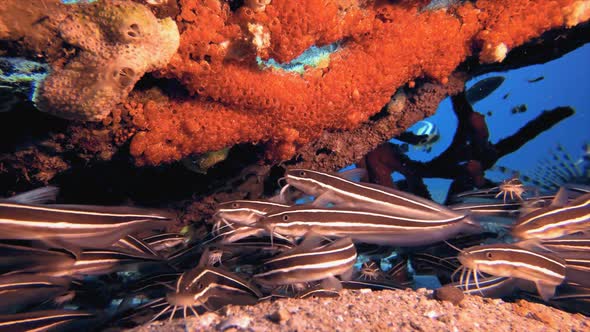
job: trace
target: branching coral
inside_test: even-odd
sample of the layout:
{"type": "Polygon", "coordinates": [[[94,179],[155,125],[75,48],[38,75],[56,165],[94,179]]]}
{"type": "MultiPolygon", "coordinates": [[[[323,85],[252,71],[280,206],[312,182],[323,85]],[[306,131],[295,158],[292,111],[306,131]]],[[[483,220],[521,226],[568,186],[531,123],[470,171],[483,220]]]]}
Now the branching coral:
{"type": "Polygon", "coordinates": [[[429,77],[444,83],[456,67],[475,51],[481,50],[480,61],[501,61],[507,51],[552,28],[564,26],[587,19],[588,11],[584,4],[574,0],[542,1],[512,0],[467,2],[455,8],[433,11],[421,11],[410,2],[310,0],[300,1],[272,1],[259,11],[245,6],[232,13],[228,5],[216,0],[190,1],[180,1],[182,11],[177,20],[183,28],[179,51],[160,75],[180,80],[194,97],[190,99],[146,103],[141,120],[147,130],[137,134],[132,141],[131,151],[139,164],[156,164],[178,160],[191,154],[218,150],[242,142],[271,142],[269,157],[286,160],[296,153],[298,147],[317,138],[325,130],[354,129],[380,110],[400,86],[419,77],[429,77]],[[311,45],[323,45],[341,40],[343,48],[332,54],[329,67],[321,69],[309,68],[302,76],[271,69],[261,70],[256,66],[255,56],[272,57],[287,62],[311,45]]]}

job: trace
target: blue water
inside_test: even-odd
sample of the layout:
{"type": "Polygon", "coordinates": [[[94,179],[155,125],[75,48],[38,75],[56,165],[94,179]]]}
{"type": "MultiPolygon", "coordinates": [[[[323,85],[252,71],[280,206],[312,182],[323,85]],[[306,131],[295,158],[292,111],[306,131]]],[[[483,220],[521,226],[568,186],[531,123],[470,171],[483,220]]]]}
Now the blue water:
{"type": "MultiPolygon", "coordinates": [[[[571,106],[576,110],[575,114],[530,141],[517,151],[500,159],[496,165],[502,165],[521,172],[521,174],[529,174],[541,160],[548,158],[550,149],[555,149],[557,143],[562,144],[575,160],[581,157],[583,144],[590,142],[590,45],[586,45],[558,59],[542,65],[536,65],[500,73],[490,73],[475,78],[467,83],[466,88],[487,77],[502,75],[506,78],[502,85],[488,97],[474,104],[474,109],[485,115],[490,134],[490,141],[494,143],[514,133],[529,121],[535,118],[544,110],[549,110],[559,106],[571,106]],[[528,110],[523,113],[511,114],[511,108],[526,103],[528,110]],[[527,81],[544,75],[544,80],[532,83],[527,81]],[[487,112],[492,112],[492,116],[487,116],[487,112]],[[510,95],[504,100],[506,94],[510,95]]],[[[411,147],[408,156],[414,160],[427,161],[440,154],[450,145],[457,125],[457,121],[451,106],[450,98],[446,98],[439,106],[435,115],[426,119],[438,126],[442,137],[432,148],[430,153],[411,147]]],[[[444,201],[450,180],[438,179],[425,179],[434,199],[440,202],[444,201]]],[[[506,179],[508,175],[489,170],[485,175],[492,180],[499,181],[506,179]]],[[[396,181],[402,177],[395,173],[393,177],[396,181]]],[[[402,144],[396,139],[391,142],[402,144]]]]}

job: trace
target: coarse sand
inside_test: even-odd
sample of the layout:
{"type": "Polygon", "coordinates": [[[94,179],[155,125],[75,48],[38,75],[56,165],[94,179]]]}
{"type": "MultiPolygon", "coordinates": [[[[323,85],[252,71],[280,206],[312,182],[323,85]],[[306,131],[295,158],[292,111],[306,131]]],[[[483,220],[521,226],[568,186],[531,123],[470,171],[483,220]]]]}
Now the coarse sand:
{"type": "Polygon", "coordinates": [[[433,299],[433,292],[427,289],[390,291],[373,291],[366,290],[343,290],[339,298],[282,299],[271,301],[265,301],[253,306],[228,306],[216,313],[207,313],[198,317],[159,321],[135,328],[134,332],[191,331],[381,331],[577,331],[590,331],[590,318],[580,314],[572,314],[547,306],[522,300],[512,303],[476,296],[466,296],[458,305],[433,299]]]}

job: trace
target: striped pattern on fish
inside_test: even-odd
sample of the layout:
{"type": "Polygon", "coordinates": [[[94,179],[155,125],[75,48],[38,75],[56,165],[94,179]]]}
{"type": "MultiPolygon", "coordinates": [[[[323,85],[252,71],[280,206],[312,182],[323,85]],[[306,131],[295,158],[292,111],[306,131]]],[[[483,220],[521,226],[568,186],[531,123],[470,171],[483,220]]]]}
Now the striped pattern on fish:
{"type": "Polygon", "coordinates": [[[323,246],[319,246],[315,243],[315,239],[306,238],[299,247],[297,247],[265,262],[266,271],[258,274],[254,275],[255,280],[266,285],[283,285],[320,280],[329,277],[343,274],[351,270],[356,261],[357,255],[356,249],[350,238],[344,238],[323,246]]]}
{"type": "Polygon", "coordinates": [[[535,211],[526,215],[518,221],[512,232],[513,235],[521,239],[552,239],[590,229],[590,194],[584,194],[566,205],[558,207],[552,206],[535,211]]]}
{"type": "Polygon", "coordinates": [[[429,200],[401,191],[373,184],[350,181],[340,176],[306,169],[291,169],[286,172],[285,179],[288,185],[292,186],[308,194],[316,197],[315,205],[323,205],[330,202],[338,206],[371,209],[386,213],[401,214],[409,216],[437,218],[441,216],[454,217],[460,214],[429,200]]]}
{"type": "Polygon", "coordinates": [[[503,244],[487,245],[477,246],[466,249],[459,254],[458,258],[464,267],[473,271],[474,278],[478,284],[477,272],[483,272],[495,276],[510,277],[514,277],[532,281],[536,283],[539,294],[546,300],[553,296],[556,287],[564,282],[566,278],[566,262],[562,259],[556,256],[546,253],[540,253],[521,248],[515,245],[503,244]]]}
{"type": "Polygon", "coordinates": [[[185,317],[189,308],[195,316],[199,316],[193,307],[197,306],[206,306],[206,302],[213,298],[218,298],[222,300],[232,299],[234,301],[245,301],[245,303],[252,304],[256,302],[262,297],[262,293],[254,286],[245,280],[230,272],[217,268],[209,266],[199,266],[182,274],[179,278],[176,284],[175,291],[167,294],[166,298],[168,305],[155,316],[151,321],[155,320],[172,309],[171,320],[178,307],[182,308],[185,317]]]}
{"type": "MultiPolygon", "coordinates": [[[[97,315],[93,313],[79,310],[75,311],[71,310],[44,310],[42,311],[37,311],[7,315],[0,315],[0,331],[47,331],[52,330],[65,331],[66,327],[70,328],[77,323],[83,324],[87,327],[90,323],[88,319],[96,319],[97,315]]],[[[80,324],[78,328],[83,327],[80,324]]]]}
{"type": "Polygon", "coordinates": [[[317,208],[306,206],[294,206],[273,214],[269,214],[259,222],[257,226],[285,236],[302,236],[309,231],[325,236],[338,237],[350,236],[353,240],[358,241],[377,244],[403,246],[413,246],[429,244],[444,240],[461,232],[474,231],[477,226],[465,219],[463,215],[448,217],[441,216],[437,219],[421,219],[356,209],[339,209],[317,208]]]}
{"type": "Polygon", "coordinates": [[[168,220],[167,216],[136,208],[62,205],[34,205],[6,202],[0,202],[0,226],[3,230],[0,238],[4,239],[56,241],[86,247],[107,247],[126,235],[168,220]]]}

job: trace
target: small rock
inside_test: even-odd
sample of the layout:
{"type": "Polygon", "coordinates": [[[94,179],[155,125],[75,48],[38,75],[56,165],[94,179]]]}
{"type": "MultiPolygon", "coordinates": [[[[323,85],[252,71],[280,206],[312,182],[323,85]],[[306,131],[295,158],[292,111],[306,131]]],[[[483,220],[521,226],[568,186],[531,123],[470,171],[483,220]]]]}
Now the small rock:
{"type": "Polygon", "coordinates": [[[273,313],[267,316],[268,319],[273,322],[278,324],[282,324],[289,320],[291,318],[291,314],[284,308],[280,308],[273,313]]]}
{"type": "Polygon", "coordinates": [[[434,318],[438,318],[440,315],[439,313],[433,310],[432,310],[425,313],[425,316],[432,319],[434,318]]]}
{"type": "Polygon", "coordinates": [[[434,298],[438,300],[450,302],[457,306],[465,297],[463,292],[459,289],[455,287],[451,286],[445,286],[440,288],[439,288],[434,291],[434,298]]]}
{"type": "Polygon", "coordinates": [[[216,314],[212,312],[207,312],[203,314],[199,316],[199,317],[195,322],[201,329],[208,328],[209,328],[217,322],[219,321],[219,315],[216,314]]]}
{"type": "Polygon", "coordinates": [[[232,328],[245,329],[249,326],[251,319],[250,317],[246,316],[239,316],[241,317],[232,316],[225,320],[220,323],[216,328],[220,331],[225,331],[232,328]]]}

